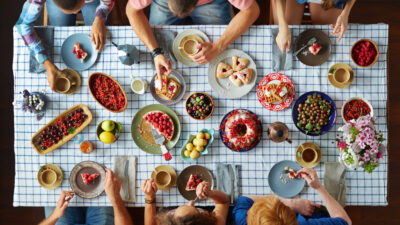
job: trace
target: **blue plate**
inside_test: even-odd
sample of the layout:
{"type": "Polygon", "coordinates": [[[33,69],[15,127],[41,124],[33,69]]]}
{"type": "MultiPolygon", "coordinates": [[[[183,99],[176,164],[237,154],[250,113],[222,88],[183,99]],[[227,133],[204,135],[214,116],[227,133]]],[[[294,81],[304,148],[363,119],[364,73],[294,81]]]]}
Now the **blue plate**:
{"type": "Polygon", "coordinates": [[[285,183],[281,180],[281,176],[286,166],[287,166],[295,171],[299,171],[302,167],[295,162],[289,160],[285,160],[277,163],[272,167],[269,173],[268,178],[268,183],[270,188],[273,192],[281,197],[286,198],[290,198],[295,196],[299,194],[303,189],[305,185],[305,180],[301,179],[289,179],[284,173],[283,177],[289,182],[285,183]]]}
{"type": "Polygon", "coordinates": [[[98,54],[97,49],[96,51],[95,46],[90,39],[89,35],[81,33],[77,33],[79,34],[74,34],[65,39],[62,45],[61,51],[61,55],[64,62],[68,67],[78,71],[85,70],[91,67],[96,61],[98,54]],[[77,59],[75,54],[71,53],[76,42],[78,42],[83,50],[88,53],[88,55],[82,64],[81,59],[77,59]]]}
{"type": "Polygon", "coordinates": [[[327,133],[333,126],[336,120],[336,107],[334,102],[327,94],[317,91],[310,91],[312,92],[307,92],[300,96],[296,101],[292,109],[292,118],[295,125],[301,132],[307,135],[312,136],[318,136],[327,133]],[[327,100],[331,105],[331,114],[329,118],[329,121],[327,125],[321,129],[319,133],[310,132],[306,133],[305,131],[301,129],[297,126],[298,120],[297,121],[298,113],[298,105],[304,103],[309,95],[313,95],[315,94],[319,95],[318,94],[322,96],[322,99],[327,100]]]}
{"type": "MultiPolygon", "coordinates": [[[[208,154],[208,148],[212,143],[214,139],[214,129],[210,128],[212,129],[203,129],[199,131],[201,132],[210,134],[210,139],[209,139],[207,144],[202,152],[199,152],[200,156],[208,154]]],[[[196,137],[196,135],[189,135],[188,139],[183,146],[181,150],[181,159],[185,161],[186,162],[194,162],[198,159],[191,159],[190,157],[186,157],[184,154],[184,152],[186,149],[186,144],[193,141],[196,137]]]]}

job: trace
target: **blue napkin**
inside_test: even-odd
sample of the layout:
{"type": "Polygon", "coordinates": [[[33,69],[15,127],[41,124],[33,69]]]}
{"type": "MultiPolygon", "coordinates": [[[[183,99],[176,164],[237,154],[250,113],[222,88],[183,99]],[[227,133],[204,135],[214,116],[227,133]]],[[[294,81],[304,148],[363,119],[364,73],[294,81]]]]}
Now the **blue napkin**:
{"type": "MultiPolygon", "coordinates": [[[[172,64],[172,68],[176,68],[177,62],[177,61],[173,53],[173,43],[177,34],[176,32],[168,30],[154,29],[153,32],[160,48],[163,48],[164,52],[164,56],[165,56],[167,60],[171,60],[172,64]]],[[[152,64],[153,68],[154,69],[155,69],[154,64],[152,64]]]]}
{"type": "Polygon", "coordinates": [[[272,41],[272,70],[275,72],[283,71],[284,70],[288,70],[292,69],[292,63],[293,43],[290,48],[290,51],[286,52],[286,54],[283,54],[279,48],[276,42],[276,36],[278,35],[279,29],[277,28],[273,28],[271,29],[272,41]]]}
{"type": "Polygon", "coordinates": [[[217,164],[216,172],[216,176],[217,190],[219,190],[223,192],[228,195],[230,199],[230,203],[233,205],[235,201],[239,196],[240,192],[239,188],[240,186],[240,165],[232,164],[217,164]],[[235,177],[232,181],[231,176],[235,177]],[[232,183],[233,181],[233,189],[232,191],[232,183]],[[233,194],[234,195],[231,194],[233,190],[233,194]]]}
{"type": "MultiPolygon", "coordinates": [[[[53,49],[54,32],[54,28],[52,27],[36,27],[34,28],[37,34],[40,39],[43,46],[44,47],[49,58],[51,58],[52,53],[53,49]]],[[[40,73],[46,70],[42,63],[39,63],[36,58],[32,55],[30,55],[29,72],[32,73],[40,73]]]]}

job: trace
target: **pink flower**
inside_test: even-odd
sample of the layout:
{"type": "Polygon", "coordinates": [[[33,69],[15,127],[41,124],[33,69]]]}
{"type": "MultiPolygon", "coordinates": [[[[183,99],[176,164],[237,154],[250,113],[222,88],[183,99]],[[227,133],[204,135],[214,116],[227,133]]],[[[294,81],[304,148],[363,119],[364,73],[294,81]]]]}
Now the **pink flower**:
{"type": "Polygon", "coordinates": [[[340,148],[341,151],[343,151],[347,146],[345,142],[343,141],[342,141],[338,143],[337,147],[340,148]]]}
{"type": "Polygon", "coordinates": [[[377,154],[377,158],[382,159],[383,157],[383,156],[380,152],[377,154]]]}

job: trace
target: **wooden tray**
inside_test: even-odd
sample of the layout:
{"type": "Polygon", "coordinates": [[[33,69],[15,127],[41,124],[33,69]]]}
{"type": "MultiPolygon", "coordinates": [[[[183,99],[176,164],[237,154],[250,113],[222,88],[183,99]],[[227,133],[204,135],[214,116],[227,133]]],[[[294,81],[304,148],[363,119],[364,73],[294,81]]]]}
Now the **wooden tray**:
{"type": "Polygon", "coordinates": [[[99,104],[104,108],[109,111],[115,113],[119,113],[124,111],[127,107],[128,102],[127,101],[127,96],[124,90],[120,84],[112,77],[104,73],[98,72],[94,72],[96,73],[93,73],[89,76],[88,83],[89,90],[92,96],[98,104],[99,104]],[[92,90],[91,81],[95,75],[100,75],[108,77],[110,79],[115,82],[122,91],[123,94],[125,98],[125,102],[124,107],[123,107],[119,110],[113,110],[109,109],[106,107],[100,102],[97,99],[94,95],[93,91],[92,90]]]}
{"type": "Polygon", "coordinates": [[[36,152],[41,155],[44,155],[58,148],[65,143],[71,139],[80,132],[92,121],[93,117],[91,112],[87,106],[83,104],[79,104],[70,108],[59,115],[52,120],[44,126],[32,137],[31,142],[32,145],[36,152]],[[88,116],[86,120],[83,122],[81,126],[77,128],[73,134],[67,134],[69,135],[63,137],[59,142],[44,150],[42,150],[38,147],[35,144],[35,140],[39,137],[41,133],[47,126],[55,124],[58,119],[65,116],[78,108],[82,108],[84,113],[88,116]]]}

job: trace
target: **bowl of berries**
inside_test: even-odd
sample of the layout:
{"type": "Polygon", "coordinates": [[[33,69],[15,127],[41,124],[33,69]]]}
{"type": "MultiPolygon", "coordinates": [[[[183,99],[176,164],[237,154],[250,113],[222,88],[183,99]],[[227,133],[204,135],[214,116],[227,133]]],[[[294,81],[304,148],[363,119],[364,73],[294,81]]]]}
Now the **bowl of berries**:
{"type": "Polygon", "coordinates": [[[379,55],[379,51],[378,47],[374,41],[367,39],[361,39],[358,41],[352,46],[350,54],[353,61],[358,66],[366,68],[372,66],[377,60],[379,55]]]}
{"type": "Polygon", "coordinates": [[[373,116],[373,108],[369,101],[363,98],[359,97],[352,97],[345,102],[341,110],[341,114],[342,118],[345,123],[349,123],[352,119],[357,120],[359,117],[367,115],[373,116]]]}
{"type": "Polygon", "coordinates": [[[214,102],[210,95],[207,94],[202,92],[195,92],[188,97],[186,101],[186,110],[189,116],[194,119],[197,120],[204,120],[210,117],[212,114],[214,110],[214,102]]]}

